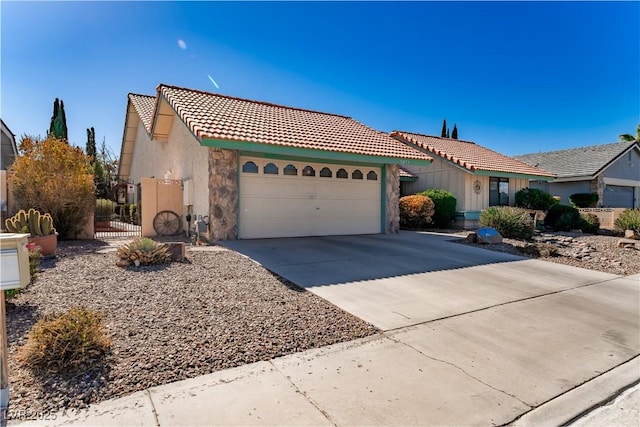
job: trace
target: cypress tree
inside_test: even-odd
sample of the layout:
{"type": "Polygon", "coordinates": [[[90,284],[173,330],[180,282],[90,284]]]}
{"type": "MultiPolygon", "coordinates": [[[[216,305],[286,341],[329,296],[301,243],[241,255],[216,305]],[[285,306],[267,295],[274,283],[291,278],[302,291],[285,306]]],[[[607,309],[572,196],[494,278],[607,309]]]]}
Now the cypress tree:
{"type": "Polygon", "coordinates": [[[458,139],[458,133],[457,126],[454,122],[454,127],[451,136],[452,139],[458,139]]]}
{"type": "Polygon", "coordinates": [[[91,129],[87,129],[87,137],[86,150],[86,154],[92,158],[92,162],[95,162],[96,157],[97,153],[96,151],[95,136],[95,131],[93,127],[89,128],[91,129]]]}
{"type": "Polygon", "coordinates": [[[66,114],[64,108],[64,104],[62,100],[60,102],[60,114],[62,137],[61,139],[63,139],[68,141],[68,130],[66,122],[66,114]]]}
{"type": "Polygon", "coordinates": [[[444,119],[443,122],[441,133],[441,137],[443,137],[443,138],[447,136],[447,130],[446,123],[446,119],[444,119]]]}
{"type": "Polygon", "coordinates": [[[50,127],[48,134],[52,135],[59,139],[64,140],[68,142],[68,131],[66,123],[66,116],[64,110],[64,106],[63,102],[56,98],[54,102],[53,113],[51,120],[50,127]]]}
{"type": "Polygon", "coordinates": [[[450,138],[450,132],[448,127],[446,131],[446,136],[444,137],[449,138],[450,138]]]}
{"type": "Polygon", "coordinates": [[[48,133],[49,134],[55,135],[55,118],[57,117],[59,109],[59,99],[55,98],[53,106],[53,112],[50,123],[50,127],[48,133]]]}

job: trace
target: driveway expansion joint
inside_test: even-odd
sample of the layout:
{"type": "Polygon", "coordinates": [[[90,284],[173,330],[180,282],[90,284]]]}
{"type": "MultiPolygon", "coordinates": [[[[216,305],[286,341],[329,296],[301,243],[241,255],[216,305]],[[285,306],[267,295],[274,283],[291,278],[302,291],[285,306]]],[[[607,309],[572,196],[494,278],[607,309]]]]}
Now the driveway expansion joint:
{"type": "Polygon", "coordinates": [[[323,409],[309,396],[294,383],[289,376],[286,375],[278,369],[278,367],[274,364],[272,359],[267,362],[271,364],[275,371],[279,373],[286,381],[290,383],[297,393],[298,393],[302,396],[315,408],[334,426],[338,427],[340,425],[323,409]]]}
{"type": "Polygon", "coordinates": [[[157,411],[152,397],[149,389],[148,389],[144,391],[146,392],[145,393],[150,402],[153,415],[153,416],[155,420],[156,427],[160,427],[160,424],[157,411]]]}
{"type": "Polygon", "coordinates": [[[505,395],[515,399],[524,405],[530,408],[530,410],[533,409],[533,406],[525,402],[516,396],[505,391],[497,388],[491,385],[472,375],[464,369],[453,363],[448,361],[431,356],[416,348],[411,345],[398,340],[392,337],[388,336],[386,337],[394,342],[408,347],[417,352],[423,356],[434,361],[446,364],[451,366],[457,369],[467,376],[476,381],[492,389],[505,395]]]}

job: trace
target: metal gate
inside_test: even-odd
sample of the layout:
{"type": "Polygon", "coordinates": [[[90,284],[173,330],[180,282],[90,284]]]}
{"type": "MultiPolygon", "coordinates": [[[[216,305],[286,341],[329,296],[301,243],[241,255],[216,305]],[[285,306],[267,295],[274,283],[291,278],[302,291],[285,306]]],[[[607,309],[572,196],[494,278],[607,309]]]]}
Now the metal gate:
{"type": "Polygon", "coordinates": [[[141,236],[140,217],[140,213],[137,186],[126,182],[119,182],[114,189],[114,198],[117,200],[105,199],[98,199],[96,202],[96,208],[94,216],[94,238],[100,240],[111,239],[134,238],[141,236]]]}

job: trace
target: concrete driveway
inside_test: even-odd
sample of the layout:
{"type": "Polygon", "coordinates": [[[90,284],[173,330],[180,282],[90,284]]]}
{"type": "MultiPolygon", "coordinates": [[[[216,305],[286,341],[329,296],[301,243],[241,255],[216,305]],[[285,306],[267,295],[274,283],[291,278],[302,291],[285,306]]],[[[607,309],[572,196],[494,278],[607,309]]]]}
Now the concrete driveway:
{"type": "MultiPolygon", "coordinates": [[[[514,425],[519,426],[568,425],[640,381],[640,276],[622,277],[493,252],[449,242],[452,237],[406,232],[395,235],[331,237],[224,242],[228,246],[254,259],[271,270],[381,328],[384,332],[370,337],[306,351],[156,387],[95,406],[86,415],[56,415],[55,421],[25,425],[148,425],[152,426],[209,425],[364,425],[514,425]]],[[[593,425],[605,425],[609,419],[589,418],[593,425]]]]}
{"type": "Polygon", "coordinates": [[[277,274],[310,291],[383,330],[387,330],[414,325],[571,289],[611,280],[618,276],[485,250],[452,242],[457,237],[428,233],[402,232],[396,235],[341,236],[227,241],[224,245],[249,257],[277,274]]]}

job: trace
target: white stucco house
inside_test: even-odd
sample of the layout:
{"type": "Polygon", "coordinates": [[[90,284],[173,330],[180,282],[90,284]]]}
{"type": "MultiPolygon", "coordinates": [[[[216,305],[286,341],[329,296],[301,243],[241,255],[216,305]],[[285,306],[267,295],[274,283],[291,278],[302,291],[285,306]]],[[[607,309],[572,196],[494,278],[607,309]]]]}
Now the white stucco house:
{"type": "Polygon", "coordinates": [[[456,225],[467,228],[477,227],[481,211],[491,206],[505,206],[515,204],[515,192],[528,187],[531,180],[546,182],[553,179],[553,173],[524,163],[469,141],[425,135],[402,131],[393,131],[390,136],[432,156],[434,160],[430,166],[412,165],[401,166],[401,195],[413,194],[429,189],[446,189],[457,198],[456,215],[456,225]]]}
{"type": "Polygon", "coordinates": [[[184,218],[189,213],[193,216],[208,215],[210,239],[236,239],[302,236],[382,233],[393,233],[399,230],[399,165],[427,167],[434,158],[424,151],[344,116],[288,107],[161,84],[154,96],[129,94],[118,176],[138,188],[144,235],[153,235],[153,229],[145,226],[156,213],[169,207],[184,218]],[[165,190],[166,185],[176,187],[178,182],[183,196],[165,190]]]}
{"type": "Polygon", "coordinates": [[[560,203],[569,204],[569,197],[576,193],[598,193],[598,207],[613,208],[635,208],[640,207],[640,145],[637,140],[561,150],[520,155],[514,158],[552,172],[558,176],[551,182],[533,180],[530,184],[532,188],[538,188],[560,198],[560,203]]]}
{"type": "Polygon", "coordinates": [[[0,119],[1,130],[0,159],[0,224],[3,224],[0,228],[4,228],[4,221],[8,216],[9,205],[10,203],[7,182],[7,171],[13,163],[18,155],[17,147],[14,134],[8,127],[3,120],[0,119]]]}

